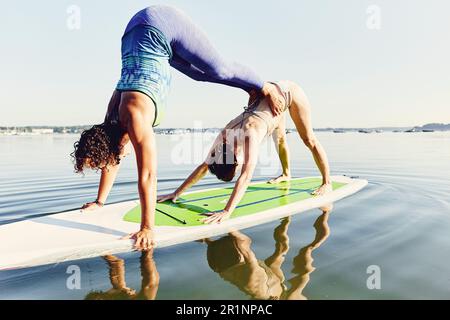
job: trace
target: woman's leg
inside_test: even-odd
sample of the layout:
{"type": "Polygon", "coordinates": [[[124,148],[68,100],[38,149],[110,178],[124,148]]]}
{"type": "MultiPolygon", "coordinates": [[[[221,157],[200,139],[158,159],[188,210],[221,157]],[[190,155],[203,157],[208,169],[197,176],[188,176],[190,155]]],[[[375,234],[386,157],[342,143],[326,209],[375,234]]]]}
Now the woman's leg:
{"type": "Polygon", "coordinates": [[[320,195],[331,189],[331,185],[329,165],[326,153],[322,146],[315,136],[312,126],[311,119],[311,108],[308,100],[302,89],[297,86],[293,93],[293,102],[290,107],[289,110],[290,115],[303,142],[311,151],[316,164],[320,171],[322,176],[322,186],[313,193],[319,195],[320,195]]]}
{"type": "Polygon", "coordinates": [[[264,261],[269,268],[273,271],[282,282],[284,282],[284,274],[281,267],[284,261],[285,261],[285,257],[289,250],[289,244],[288,229],[290,222],[291,217],[285,217],[281,222],[279,226],[274,230],[275,250],[271,256],[264,261]]]}
{"type": "Polygon", "coordinates": [[[247,67],[238,63],[226,60],[212,44],[205,32],[190,20],[184,20],[185,31],[182,38],[177,40],[172,47],[173,51],[173,58],[172,65],[180,71],[197,80],[203,81],[214,82],[236,87],[249,91],[253,89],[261,90],[264,84],[262,80],[254,71],[247,67]]]}

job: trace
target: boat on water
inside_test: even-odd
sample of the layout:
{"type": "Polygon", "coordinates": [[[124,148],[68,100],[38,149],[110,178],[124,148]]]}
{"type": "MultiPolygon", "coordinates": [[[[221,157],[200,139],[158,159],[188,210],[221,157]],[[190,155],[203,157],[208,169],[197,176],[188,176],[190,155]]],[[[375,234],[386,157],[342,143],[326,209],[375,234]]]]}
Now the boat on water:
{"type": "Polygon", "coordinates": [[[372,133],[372,130],[365,129],[361,129],[357,131],[360,133],[367,133],[365,134],[369,133],[372,133]]]}
{"type": "Polygon", "coordinates": [[[333,130],[334,133],[345,133],[345,131],[343,130],[333,130]]]}
{"type": "Polygon", "coordinates": [[[430,129],[422,129],[422,132],[433,132],[436,130],[430,129]]]}

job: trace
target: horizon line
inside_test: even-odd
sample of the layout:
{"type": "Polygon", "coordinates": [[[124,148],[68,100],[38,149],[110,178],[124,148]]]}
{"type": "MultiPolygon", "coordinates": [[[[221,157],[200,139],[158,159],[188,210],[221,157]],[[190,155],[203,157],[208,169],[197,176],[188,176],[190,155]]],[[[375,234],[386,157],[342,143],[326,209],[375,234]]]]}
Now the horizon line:
{"type": "MultiPolygon", "coordinates": [[[[410,128],[419,127],[432,124],[437,125],[450,125],[450,123],[436,122],[431,122],[420,125],[393,126],[386,125],[382,126],[358,127],[334,127],[330,126],[322,127],[316,127],[312,129],[359,129],[363,128],[367,129],[388,128],[410,128]]],[[[29,127],[34,128],[55,128],[86,127],[95,125],[93,124],[85,124],[79,125],[80,124],[76,125],[0,125],[0,128],[25,128],[29,127]]],[[[196,127],[156,127],[153,129],[219,129],[222,127],[202,127],[200,128],[196,127]]],[[[296,129],[294,128],[286,128],[289,129],[296,129]]]]}

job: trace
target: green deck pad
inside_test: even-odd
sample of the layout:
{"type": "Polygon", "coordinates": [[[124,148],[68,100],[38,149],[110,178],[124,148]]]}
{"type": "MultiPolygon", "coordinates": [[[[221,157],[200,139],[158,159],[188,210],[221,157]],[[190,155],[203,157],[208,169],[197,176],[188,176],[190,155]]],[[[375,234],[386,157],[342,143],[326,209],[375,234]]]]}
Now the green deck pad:
{"type": "MultiPolygon", "coordinates": [[[[278,184],[269,184],[265,182],[249,186],[245,195],[231,216],[231,218],[239,217],[257,213],[307,199],[313,197],[310,193],[320,186],[322,180],[319,178],[304,178],[302,179],[294,179],[288,182],[282,182],[278,184]]],[[[162,203],[158,203],[155,218],[155,222],[157,226],[196,226],[204,224],[199,220],[205,217],[202,213],[214,212],[223,210],[233,190],[233,187],[219,189],[202,191],[184,195],[178,199],[176,203],[169,201],[162,203]]],[[[140,204],[125,214],[124,220],[130,222],[140,223],[141,219],[141,215],[140,204]]],[[[332,182],[333,188],[335,190],[345,185],[345,183],[332,182]]]]}

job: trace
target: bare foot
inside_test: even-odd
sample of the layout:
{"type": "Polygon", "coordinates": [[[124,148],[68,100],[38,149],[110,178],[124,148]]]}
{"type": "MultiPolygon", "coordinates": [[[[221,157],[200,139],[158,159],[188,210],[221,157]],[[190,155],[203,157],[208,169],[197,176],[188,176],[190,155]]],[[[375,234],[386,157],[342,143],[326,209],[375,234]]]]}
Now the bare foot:
{"type": "Polygon", "coordinates": [[[331,183],[327,183],[329,184],[323,184],[317,189],[311,193],[312,195],[316,196],[320,196],[332,191],[333,190],[332,187],[331,183]]]}
{"type": "Polygon", "coordinates": [[[287,175],[280,175],[280,176],[269,180],[268,183],[271,184],[275,184],[283,182],[290,181],[291,177],[287,175]]]}

